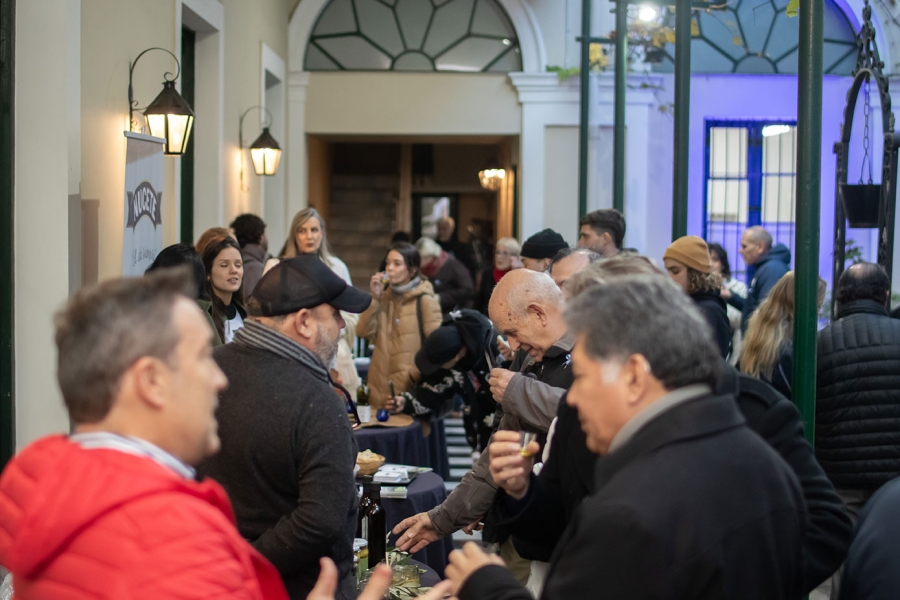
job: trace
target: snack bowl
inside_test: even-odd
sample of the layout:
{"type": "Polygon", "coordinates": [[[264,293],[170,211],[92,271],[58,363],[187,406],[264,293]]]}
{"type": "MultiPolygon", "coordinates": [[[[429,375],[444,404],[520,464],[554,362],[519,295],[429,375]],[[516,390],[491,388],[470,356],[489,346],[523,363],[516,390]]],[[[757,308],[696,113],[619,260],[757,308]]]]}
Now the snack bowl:
{"type": "Polygon", "coordinates": [[[366,451],[358,453],[357,461],[357,465],[359,468],[358,476],[369,476],[374,475],[385,461],[385,457],[375,453],[370,450],[366,450],[366,451]]]}

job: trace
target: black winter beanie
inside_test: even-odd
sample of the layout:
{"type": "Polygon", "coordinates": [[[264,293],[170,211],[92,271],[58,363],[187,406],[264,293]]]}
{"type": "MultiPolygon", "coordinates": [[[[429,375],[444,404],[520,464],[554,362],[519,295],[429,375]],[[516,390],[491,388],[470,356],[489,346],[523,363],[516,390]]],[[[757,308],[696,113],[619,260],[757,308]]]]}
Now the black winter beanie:
{"type": "Polygon", "coordinates": [[[568,245],[560,234],[551,229],[547,228],[531,236],[523,243],[520,254],[523,257],[539,260],[546,258],[552,258],[561,250],[568,247],[568,245]]]}

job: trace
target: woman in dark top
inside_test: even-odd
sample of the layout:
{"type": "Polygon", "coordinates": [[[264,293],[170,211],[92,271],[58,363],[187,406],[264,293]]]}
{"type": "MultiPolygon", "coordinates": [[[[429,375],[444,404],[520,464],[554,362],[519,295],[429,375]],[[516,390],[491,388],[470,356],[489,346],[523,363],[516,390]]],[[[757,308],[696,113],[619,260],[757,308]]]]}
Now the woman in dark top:
{"type": "Polygon", "coordinates": [[[726,310],[726,305],[720,294],[721,276],[712,273],[709,252],[706,242],[697,236],[685,236],[674,241],[667,249],[664,255],[664,265],[670,276],[693,300],[711,326],[714,341],[723,359],[730,353],[732,333],[726,310]]]}
{"type": "Polygon", "coordinates": [[[221,238],[207,247],[202,254],[203,261],[207,274],[207,286],[212,305],[212,315],[217,332],[224,344],[231,343],[235,332],[242,327],[247,314],[239,300],[242,296],[243,265],[241,251],[237,242],[230,238],[221,238]]]}
{"type": "MultiPolygon", "coordinates": [[[[787,398],[792,399],[792,340],[794,309],[794,271],[789,271],[774,285],[766,298],[751,316],[744,336],[739,367],[742,372],[767,382],[787,398]]],[[[818,306],[821,306],[826,290],[826,283],[820,277],[818,288],[818,306]]]]}

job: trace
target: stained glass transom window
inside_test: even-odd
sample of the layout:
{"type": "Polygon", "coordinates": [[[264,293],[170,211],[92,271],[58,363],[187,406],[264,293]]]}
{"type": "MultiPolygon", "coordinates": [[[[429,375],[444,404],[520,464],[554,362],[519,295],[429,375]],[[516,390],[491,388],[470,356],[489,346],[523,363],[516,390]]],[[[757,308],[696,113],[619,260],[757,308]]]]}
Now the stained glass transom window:
{"type": "MultiPolygon", "coordinates": [[[[786,16],[787,0],[736,0],[728,3],[725,10],[699,11],[694,14],[695,28],[691,49],[691,70],[697,73],[797,74],[798,68],[799,19],[786,16]]],[[[849,75],[855,66],[857,50],[854,29],[847,17],[834,0],[825,0],[823,68],[826,74],[849,75]]],[[[674,45],[666,46],[664,61],[653,68],[658,72],[673,72],[674,45]]],[[[670,15],[668,25],[674,27],[674,15],[670,15]]]]}
{"type": "Polygon", "coordinates": [[[513,26],[503,9],[495,0],[332,0],[321,13],[314,27],[307,47],[304,68],[309,71],[353,70],[502,72],[521,70],[520,50],[513,26]]]}

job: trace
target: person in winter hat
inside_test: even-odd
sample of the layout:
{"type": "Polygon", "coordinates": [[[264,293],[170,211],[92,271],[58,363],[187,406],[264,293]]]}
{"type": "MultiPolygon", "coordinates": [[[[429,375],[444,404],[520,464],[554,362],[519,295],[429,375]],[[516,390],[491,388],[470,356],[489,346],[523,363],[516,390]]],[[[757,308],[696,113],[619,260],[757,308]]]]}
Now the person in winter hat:
{"type": "Polygon", "coordinates": [[[545,272],[550,268],[554,256],[561,250],[569,246],[561,235],[552,229],[547,228],[529,237],[522,245],[520,256],[523,267],[532,271],[545,272]]]}

